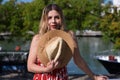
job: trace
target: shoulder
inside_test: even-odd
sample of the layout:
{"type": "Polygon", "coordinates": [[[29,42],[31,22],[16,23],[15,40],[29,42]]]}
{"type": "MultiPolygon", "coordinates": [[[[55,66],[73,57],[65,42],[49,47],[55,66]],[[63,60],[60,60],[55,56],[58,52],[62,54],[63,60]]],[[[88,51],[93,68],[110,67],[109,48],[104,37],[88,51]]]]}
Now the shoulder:
{"type": "Polygon", "coordinates": [[[74,31],[70,30],[68,32],[73,38],[74,39],[75,39],[75,35],[74,31]]]}
{"type": "Polygon", "coordinates": [[[31,47],[33,47],[34,45],[34,47],[38,45],[39,44],[39,40],[40,38],[39,34],[35,34],[37,35],[34,35],[31,41],[31,47]]]}
{"type": "Polygon", "coordinates": [[[40,35],[39,34],[35,34],[37,35],[34,35],[32,41],[38,41],[40,39],[40,35]]]}
{"type": "Polygon", "coordinates": [[[74,41],[74,47],[77,47],[77,39],[74,31],[70,30],[68,31],[67,31],[72,37],[74,41]]]}

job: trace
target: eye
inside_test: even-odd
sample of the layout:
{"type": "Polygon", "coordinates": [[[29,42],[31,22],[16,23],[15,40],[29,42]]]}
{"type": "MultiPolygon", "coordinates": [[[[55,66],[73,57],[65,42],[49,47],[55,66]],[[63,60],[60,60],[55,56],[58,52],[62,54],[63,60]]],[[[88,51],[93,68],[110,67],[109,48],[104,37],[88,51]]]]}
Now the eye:
{"type": "Polygon", "coordinates": [[[52,18],[51,16],[48,16],[48,20],[52,18]]]}
{"type": "Polygon", "coordinates": [[[59,16],[55,16],[56,19],[60,19],[60,17],[59,16]]]}

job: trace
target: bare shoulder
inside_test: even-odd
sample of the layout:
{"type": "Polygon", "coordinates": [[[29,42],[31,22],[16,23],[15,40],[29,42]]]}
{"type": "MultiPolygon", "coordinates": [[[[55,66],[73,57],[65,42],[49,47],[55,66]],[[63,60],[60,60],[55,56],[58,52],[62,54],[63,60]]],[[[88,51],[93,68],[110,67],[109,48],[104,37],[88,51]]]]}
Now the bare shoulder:
{"type": "Polygon", "coordinates": [[[31,44],[34,45],[38,43],[40,38],[40,36],[41,35],[37,34],[33,36],[31,44]]]}
{"type": "Polygon", "coordinates": [[[77,39],[75,35],[75,32],[71,30],[68,31],[68,32],[72,37],[75,43],[74,44],[76,48],[77,46],[77,39]]]}
{"type": "Polygon", "coordinates": [[[71,33],[69,34],[74,35],[74,32],[71,30],[69,30],[68,33],[71,33]]]}
{"type": "Polygon", "coordinates": [[[73,38],[74,39],[75,39],[75,35],[74,31],[70,30],[68,32],[73,38]]]}
{"type": "Polygon", "coordinates": [[[33,36],[32,41],[33,42],[37,42],[40,38],[40,36],[41,35],[37,34],[33,36]]]}
{"type": "Polygon", "coordinates": [[[31,43],[31,50],[35,50],[36,48],[37,45],[38,47],[40,37],[39,34],[37,34],[33,36],[31,43]]]}

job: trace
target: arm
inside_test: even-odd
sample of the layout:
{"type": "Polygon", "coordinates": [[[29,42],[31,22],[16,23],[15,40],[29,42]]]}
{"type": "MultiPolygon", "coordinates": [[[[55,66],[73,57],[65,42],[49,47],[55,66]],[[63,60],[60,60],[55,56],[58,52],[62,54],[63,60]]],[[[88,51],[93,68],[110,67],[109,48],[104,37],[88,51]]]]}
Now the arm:
{"type": "Polygon", "coordinates": [[[76,44],[73,56],[74,61],[76,65],[80,68],[87,74],[88,74],[89,77],[94,80],[105,80],[109,79],[105,76],[96,76],[90,69],[84,60],[81,56],[80,54],[78,45],[77,40],[73,32],[70,32],[70,33],[75,41],[75,46],[76,44]]]}
{"type": "Polygon", "coordinates": [[[73,37],[75,41],[76,46],[74,52],[73,59],[76,65],[80,68],[81,68],[81,71],[82,69],[85,73],[89,74],[87,75],[93,79],[94,74],[90,69],[84,60],[81,56],[80,54],[78,45],[77,40],[74,34],[73,33],[73,37]]]}
{"type": "Polygon", "coordinates": [[[75,49],[74,56],[73,54],[73,59],[76,65],[80,68],[81,68],[81,71],[82,69],[85,73],[89,74],[87,75],[93,79],[94,73],[90,70],[88,66],[84,60],[81,56],[78,48],[78,44],[75,49]]]}
{"type": "Polygon", "coordinates": [[[39,40],[40,39],[39,35],[35,35],[32,40],[30,48],[30,51],[28,56],[27,67],[29,72],[38,73],[50,72],[51,71],[54,69],[54,62],[53,61],[49,62],[47,67],[43,68],[45,67],[38,66],[36,63],[37,59],[37,52],[39,40]]]}

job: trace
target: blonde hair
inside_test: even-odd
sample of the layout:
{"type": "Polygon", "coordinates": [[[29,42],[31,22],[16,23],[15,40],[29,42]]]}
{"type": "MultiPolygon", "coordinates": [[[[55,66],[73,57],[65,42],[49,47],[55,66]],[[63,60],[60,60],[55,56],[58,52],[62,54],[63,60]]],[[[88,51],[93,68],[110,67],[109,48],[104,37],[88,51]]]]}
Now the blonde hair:
{"type": "Polygon", "coordinates": [[[48,22],[47,24],[48,18],[47,19],[48,15],[49,11],[54,10],[56,10],[60,15],[61,19],[61,23],[60,30],[64,30],[65,23],[64,22],[64,18],[62,10],[58,5],[54,4],[50,4],[44,8],[42,14],[39,26],[39,31],[40,35],[42,35],[48,31],[49,31],[48,26],[48,22]]]}

